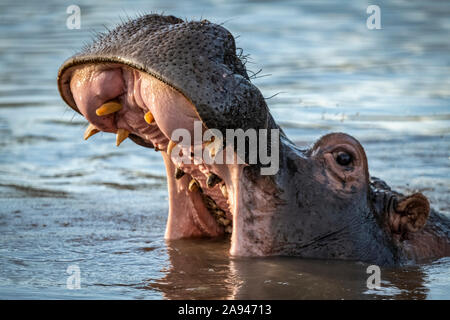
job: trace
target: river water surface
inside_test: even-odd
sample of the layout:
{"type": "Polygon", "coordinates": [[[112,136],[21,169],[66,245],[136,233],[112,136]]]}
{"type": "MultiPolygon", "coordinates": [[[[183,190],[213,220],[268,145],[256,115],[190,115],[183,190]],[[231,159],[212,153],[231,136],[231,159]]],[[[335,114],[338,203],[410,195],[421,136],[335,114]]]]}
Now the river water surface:
{"type": "Polygon", "coordinates": [[[224,25],[237,37],[237,45],[249,54],[247,68],[258,74],[253,81],[262,91],[274,116],[292,139],[302,146],[309,145],[326,132],[342,131],[357,137],[366,149],[371,174],[380,177],[401,192],[422,191],[435,209],[450,215],[450,139],[450,1],[380,1],[382,30],[366,29],[367,1],[251,1],[243,3],[232,1],[74,1],[34,1],[2,0],[0,7],[0,298],[45,298],[150,299],[173,298],[362,299],[423,299],[450,298],[450,258],[444,258],[430,263],[399,268],[381,268],[381,289],[369,290],[366,285],[366,263],[306,260],[293,258],[238,259],[228,256],[229,243],[225,240],[193,240],[165,242],[163,238],[168,208],[165,170],[160,154],[127,141],[116,149],[112,134],[99,134],[85,142],[82,138],[87,122],[68,108],[60,98],[56,88],[56,75],[60,64],[93,37],[94,33],[142,12],[161,12],[191,19],[205,18],[224,25]],[[66,7],[75,3],[81,7],[81,30],[68,30],[66,7]],[[67,268],[72,265],[80,267],[81,290],[66,289],[67,268]]]}

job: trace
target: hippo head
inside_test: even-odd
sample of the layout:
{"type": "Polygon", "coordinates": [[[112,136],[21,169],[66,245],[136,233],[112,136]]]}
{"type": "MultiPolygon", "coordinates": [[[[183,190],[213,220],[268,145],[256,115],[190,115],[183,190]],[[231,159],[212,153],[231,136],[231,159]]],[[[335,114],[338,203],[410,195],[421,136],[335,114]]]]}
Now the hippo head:
{"type": "Polygon", "coordinates": [[[241,256],[294,255],[303,257],[353,259],[383,263],[392,263],[400,260],[405,249],[405,242],[424,226],[430,211],[428,200],[421,193],[406,197],[393,191],[382,181],[369,176],[367,161],[364,149],[356,139],[343,133],[333,133],[320,138],[310,149],[301,149],[292,143],[274,121],[259,90],[251,83],[244,64],[237,54],[233,36],[224,27],[205,21],[184,21],[175,17],[152,14],[131,20],[104,34],[61,66],[58,76],[59,91],[66,103],[90,122],[85,138],[99,131],[117,133],[117,146],[128,137],[139,145],[161,151],[166,166],[169,194],[169,213],[165,237],[171,239],[190,237],[213,237],[231,234],[231,254],[241,256]],[[247,136],[244,144],[277,159],[277,168],[269,174],[262,174],[269,165],[260,154],[255,161],[247,151],[242,154],[225,133],[230,130],[266,132],[266,136],[258,134],[253,144],[247,136]],[[217,134],[206,140],[182,142],[174,140],[174,134],[179,128],[195,136],[196,123],[201,135],[213,128],[217,134]],[[206,162],[196,156],[198,150],[208,150],[211,159],[233,155],[233,163],[206,162]]]}

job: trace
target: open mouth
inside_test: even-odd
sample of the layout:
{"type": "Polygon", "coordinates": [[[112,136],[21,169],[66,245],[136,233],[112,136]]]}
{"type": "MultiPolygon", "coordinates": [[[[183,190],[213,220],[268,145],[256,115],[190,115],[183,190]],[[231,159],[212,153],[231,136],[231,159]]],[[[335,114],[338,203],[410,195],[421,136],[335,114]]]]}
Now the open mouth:
{"type": "MultiPolygon", "coordinates": [[[[117,134],[117,146],[128,137],[138,144],[161,152],[166,166],[169,197],[169,215],[165,237],[170,239],[187,237],[206,236],[214,237],[233,233],[233,219],[238,210],[237,190],[239,186],[239,176],[243,165],[207,164],[193,151],[197,148],[205,150],[213,157],[223,156],[225,152],[235,152],[226,148],[216,153],[214,139],[197,143],[174,142],[171,138],[174,131],[181,128],[193,134],[195,121],[200,121],[195,106],[183,95],[171,86],[148,74],[127,66],[115,63],[95,63],[73,66],[63,73],[61,89],[66,97],[70,96],[76,104],[75,110],[81,113],[90,123],[85,133],[85,140],[100,131],[117,134]],[[183,157],[174,157],[174,153],[183,157]],[[179,159],[190,159],[185,162],[179,159]]],[[[202,130],[208,129],[203,123],[202,130]]]]}
{"type": "MultiPolygon", "coordinates": [[[[278,232],[271,220],[278,204],[284,200],[274,200],[274,193],[279,191],[274,175],[261,177],[263,169],[278,170],[277,149],[269,149],[269,133],[261,138],[260,133],[269,129],[276,146],[279,128],[271,116],[262,94],[252,83],[236,47],[233,35],[223,27],[206,21],[184,21],[175,17],[150,14],[124,23],[107,33],[101,34],[89,45],[63,63],[58,72],[58,88],[62,97],[69,106],[84,116],[90,123],[86,138],[99,131],[116,133],[118,146],[127,137],[140,145],[160,151],[166,167],[169,196],[169,210],[165,238],[214,237],[231,234],[230,254],[261,256],[270,251],[273,240],[268,231],[278,232]],[[246,160],[251,152],[242,154],[234,142],[240,138],[235,136],[228,139],[228,129],[243,132],[250,130],[259,137],[251,142],[259,162],[246,160]],[[181,128],[195,138],[188,142],[176,134],[181,128]],[[219,131],[223,137],[212,141],[209,131],[219,131]],[[269,162],[267,169],[262,167],[266,162],[260,161],[260,148],[269,162]],[[205,154],[198,156],[198,149],[215,158],[212,162],[206,161],[205,154]],[[196,140],[198,130],[204,136],[196,140]]],[[[240,139],[250,146],[249,138],[240,139]]]]}

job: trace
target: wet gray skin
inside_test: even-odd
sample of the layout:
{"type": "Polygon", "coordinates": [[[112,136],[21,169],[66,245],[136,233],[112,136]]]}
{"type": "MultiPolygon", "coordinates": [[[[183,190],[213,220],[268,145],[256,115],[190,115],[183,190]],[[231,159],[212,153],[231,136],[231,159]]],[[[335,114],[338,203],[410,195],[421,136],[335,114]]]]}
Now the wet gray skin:
{"type": "MultiPolygon", "coordinates": [[[[342,133],[332,133],[321,138],[309,149],[298,149],[281,130],[279,155],[280,163],[279,171],[275,175],[261,176],[261,164],[253,164],[240,167],[238,178],[232,181],[235,191],[233,203],[238,203],[239,210],[228,208],[232,216],[231,254],[238,256],[256,256],[283,255],[313,258],[358,260],[384,265],[406,264],[450,255],[450,220],[431,208],[426,197],[419,193],[406,196],[392,191],[386,183],[369,175],[366,156],[363,148],[355,138],[342,133]]],[[[70,83],[73,69],[90,64],[107,64],[122,65],[147,74],[163,82],[183,95],[195,108],[195,112],[206,128],[217,128],[225,135],[225,129],[279,129],[271,115],[260,91],[251,83],[244,64],[237,54],[233,36],[224,27],[205,21],[184,21],[173,16],[147,15],[125,23],[103,35],[63,64],[59,70],[58,85],[61,95],[68,105],[80,113],[71,90],[70,83]]],[[[186,176],[178,180],[168,173],[169,199],[173,208],[183,195],[170,193],[170,188],[179,188],[190,180],[186,176]]],[[[226,233],[221,226],[213,226],[211,230],[199,228],[195,236],[221,236],[226,233]]],[[[129,137],[138,144],[151,148],[155,144],[132,131],[129,137]]],[[[167,172],[174,172],[175,166],[165,157],[167,172]]],[[[186,234],[173,234],[167,238],[183,238],[186,234]]],[[[207,187],[201,182],[201,190],[207,187]]],[[[220,200],[213,197],[217,204],[220,200]]]]}

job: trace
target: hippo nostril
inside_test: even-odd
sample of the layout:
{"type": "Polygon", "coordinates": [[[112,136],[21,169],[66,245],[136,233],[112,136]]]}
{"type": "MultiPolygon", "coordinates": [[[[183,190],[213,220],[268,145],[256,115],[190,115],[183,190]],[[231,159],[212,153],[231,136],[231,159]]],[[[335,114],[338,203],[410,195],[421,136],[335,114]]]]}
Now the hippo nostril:
{"type": "Polygon", "coordinates": [[[339,152],[336,158],[336,162],[340,165],[345,166],[349,165],[352,161],[352,156],[346,152],[339,152]]]}

